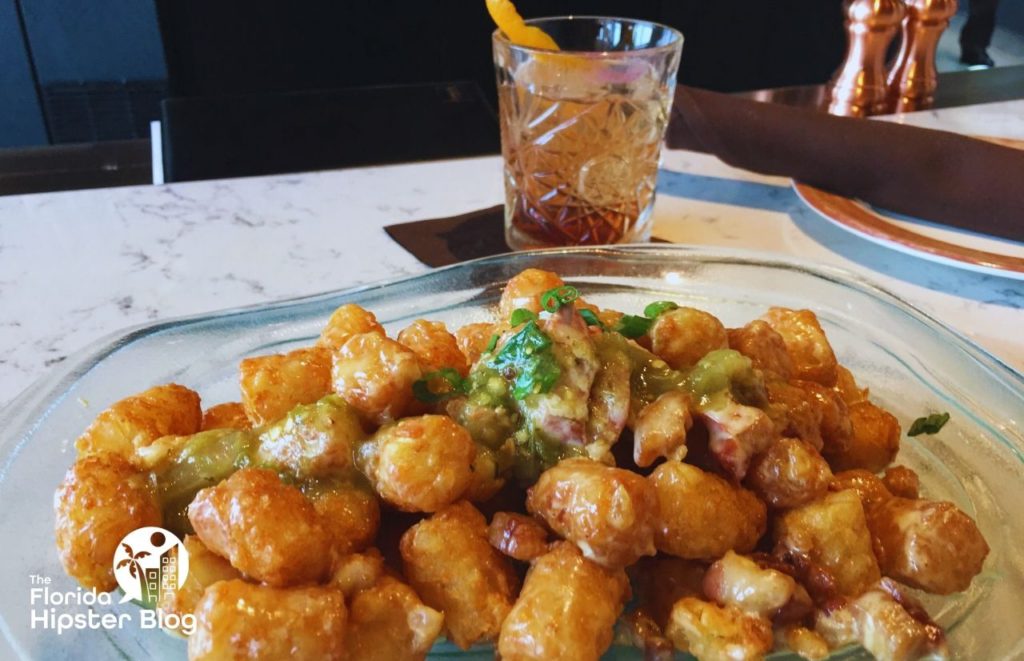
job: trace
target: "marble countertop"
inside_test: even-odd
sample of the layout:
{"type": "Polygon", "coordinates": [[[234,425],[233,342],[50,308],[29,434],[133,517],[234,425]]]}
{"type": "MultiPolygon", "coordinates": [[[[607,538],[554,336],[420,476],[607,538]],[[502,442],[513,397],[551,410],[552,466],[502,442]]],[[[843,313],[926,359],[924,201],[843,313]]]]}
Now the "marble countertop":
{"type": "MultiPolygon", "coordinates": [[[[0,406],[90,341],[122,328],[160,319],[282,299],[421,272],[427,268],[390,239],[382,228],[391,223],[455,214],[497,204],[503,199],[498,156],[472,159],[242,179],[0,197],[0,406]]],[[[760,176],[728,167],[710,156],[679,151],[666,152],[655,212],[654,235],[677,242],[772,251],[845,268],[867,277],[956,328],[1017,369],[1024,370],[1024,282],[957,269],[880,247],[830,224],[800,203],[784,179],[760,176]]],[[[1024,100],[906,115],[897,121],[964,132],[1024,139],[1024,100]]]]}

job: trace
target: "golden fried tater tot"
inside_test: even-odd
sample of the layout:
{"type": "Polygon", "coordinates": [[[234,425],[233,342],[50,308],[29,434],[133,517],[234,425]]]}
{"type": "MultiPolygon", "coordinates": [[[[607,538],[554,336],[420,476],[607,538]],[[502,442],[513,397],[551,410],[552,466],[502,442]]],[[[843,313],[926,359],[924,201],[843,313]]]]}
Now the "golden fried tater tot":
{"type": "Polygon", "coordinates": [[[728,348],[728,338],[725,328],[717,318],[706,312],[691,307],[682,307],[660,314],[648,332],[652,352],[675,369],[685,369],[693,366],[708,353],[715,350],[728,348]]]}
{"type": "Polygon", "coordinates": [[[434,512],[461,498],[472,485],[473,475],[472,467],[477,453],[476,447],[468,432],[447,416],[426,415],[412,418],[407,418],[381,428],[370,440],[359,448],[357,460],[361,471],[365,474],[381,498],[395,507],[404,511],[434,512]]]}
{"type": "Polygon", "coordinates": [[[240,402],[229,402],[216,405],[206,410],[203,414],[200,432],[218,429],[235,429],[246,430],[251,428],[251,422],[246,415],[244,407],[240,402]]]}
{"type": "Polygon", "coordinates": [[[692,597],[684,597],[673,606],[666,634],[678,650],[690,653],[702,661],[730,661],[734,659],[754,660],[763,658],[772,648],[773,636],[770,623],[765,619],[747,614],[733,606],[721,606],[692,597]]]}
{"type": "Polygon", "coordinates": [[[715,560],[731,549],[743,553],[751,551],[766,528],[766,507],[752,492],[734,485],[718,476],[680,462],[666,462],[658,467],[647,479],[655,486],[660,506],[660,524],[654,537],[658,550],[687,559],[715,560]]]}
{"type": "Polygon", "coordinates": [[[774,533],[777,545],[789,552],[806,557],[833,575],[838,592],[849,597],[859,595],[880,579],[879,567],[871,546],[871,538],[860,498],[852,489],[829,494],[818,500],[783,514],[776,522],[774,533]]]}
{"type": "Polygon", "coordinates": [[[419,359],[415,353],[401,344],[377,333],[365,333],[350,337],[333,355],[332,377],[334,390],[358,411],[363,420],[374,425],[380,425],[399,418],[416,410],[419,403],[414,399],[412,385],[424,375],[419,359]]]}
{"type": "Polygon", "coordinates": [[[834,389],[848,406],[867,400],[869,393],[868,389],[859,387],[852,373],[845,366],[837,365],[837,380],[834,389]]]}
{"type": "Polygon", "coordinates": [[[443,627],[444,617],[441,613],[423,604],[412,588],[385,574],[372,587],[360,591],[353,596],[350,602],[348,628],[345,636],[347,661],[412,661],[424,659],[443,627]]]}
{"type": "Polygon", "coordinates": [[[469,486],[463,495],[466,500],[477,503],[486,502],[496,495],[507,482],[501,475],[496,453],[489,448],[478,444],[476,455],[472,464],[472,478],[469,486]]]}
{"type": "Polygon", "coordinates": [[[629,595],[629,583],[624,571],[606,569],[586,559],[573,544],[562,542],[553,545],[551,550],[534,561],[527,575],[520,595],[502,627],[497,650],[504,661],[517,661],[527,659],[551,659],[596,661],[612,642],[614,625],[629,595]]]}
{"type": "Polygon", "coordinates": [[[852,642],[858,642],[878,661],[913,661],[924,658],[937,659],[949,659],[948,651],[942,631],[937,626],[919,621],[884,588],[886,581],[882,580],[882,587],[876,586],[846,605],[828,612],[822,611],[815,619],[815,629],[831,646],[836,647],[852,642]]]}
{"type": "Polygon", "coordinates": [[[373,587],[385,575],[386,571],[383,558],[379,550],[375,548],[369,548],[363,553],[353,553],[339,557],[335,563],[329,585],[340,589],[348,601],[359,592],[373,587]]]}
{"type": "Polygon", "coordinates": [[[161,590],[158,608],[168,614],[172,613],[181,616],[194,613],[207,587],[217,582],[243,578],[241,574],[225,559],[209,550],[195,535],[188,535],[181,541],[188,555],[189,567],[187,578],[180,588],[173,590],[161,590]]]}
{"type": "Polygon", "coordinates": [[[338,556],[365,550],[374,543],[380,524],[380,506],[377,496],[367,489],[347,484],[340,484],[328,488],[316,489],[306,494],[319,515],[323,526],[330,537],[332,547],[338,556]]]}
{"type": "Polygon", "coordinates": [[[365,437],[357,412],[338,395],[327,395],[315,403],[296,406],[283,418],[263,430],[259,437],[256,459],[259,465],[280,472],[285,472],[298,479],[303,479],[335,475],[351,466],[355,446],[365,437]]]}
{"type": "Polygon", "coordinates": [[[828,387],[835,386],[837,379],[837,361],[832,348],[815,314],[809,310],[797,310],[773,307],[762,317],[783,339],[792,360],[796,377],[802,380],[813,381],[828,387]]]}
{"type": "Polygon", "coordinates": [[[786,648],[808,661],[822,661],[827,658],[830,652],[827,641],[819,634],[812,630],[802,626],[791,626],[779,631],[780,637],[786,648]]]}
{"type": "Polygon", "coordinates": [[[781,438],[756,459],[744,482],[756,495],[772,507],[782,509],[796,507],[820,498],[828,489],[832,474],[827,463],[811,445],[797,439],[781,438]]]}
{"type": "Polygon", "coordinates": [[[586,458],[569,458],[541,474],[536,484],[529,490],[526,503],[528,511],[542,518],[555,533],[576,544],[587,558],[604,566],[614,568],[632,565],[640,556],[655,555],[654,535],[658,520],[658,498],[655,489],[645,478],[634,472],[609,466],[586,458]]]}
{"type": "Polygon", "coordinates": [[[638,467],[649,467],[660,457],[681,461],[685,458],[687,452],[686,443],[686,436],[693,424],[689,399],[684,392],[676,390],[665,393],[639,411],[634,426],[634,443],[633,458],[638,467]]]}
{"type": "Polygon", "coordinates": [[[284,484],[275,473],[265,469],[245,468],[215,486],[199,491],[188,510],[188,517],[198,537],[212,551],[230,560],[231,564],[247,576],[277,587],[289,586],[318,581],[326,577],[331,565],[330,538],[313,506],[297,488],[284,484]]]}
{"type": "Polygon", "coordinates": [[[487,542],[487,522],[482,514],[465,500],[449,506],[410,528],[402,537],[400,545],[404,574],[426,604],[444,613],[448,637],[463,650],[480,641],[492,641],[497,638],[503,621],[511,609],[518,589],[518,580],[509,561],[487,542]]]}
{"type": "Polygon", "coordinates": [[[98,453],[111,453],[119,455],[139,466],[138,452],[162,437],[194,434],[199,431],[202,419],[199,394],[185,387],[174,383],[154,387],[116,402],[100,413],[74,444],[80,456],[98,453]]]}
{"type": "Polygon", "coordinates": [[[521,308],[527,309],[538,314],[541,310],[540,298],[542,294],[550,290],[565,285],[564,281],[556,273],[531,268],[521,272],[509,280],[504,289],[500,300],[498,312],[499,319],[503,321],[507,320],[514,310],[521,308]]]}
{"type": "Polygon", "coordinates": [[[841,447],[848,443],[852,433],[852,423],[849,416],[849,408],[838,392],[811,381],[795,381],[791,382],[805,391],[820,413],[820,435],[825,447],[841,447]]]}
{"type": "Polygon", "coordinates": [[[283,659],[318,661],[340,660],[347,657],[345,635],[347,615],[342,592],[326,587],[313,587],[282,589],[251,584],[240,580],[216,582],[208,588],[196,608],[197,628],[189,638],[188,651],[190,661],[203,661],[283,659]]]}
{"type": "Polygon", "coordinates": [[[449,333],[444,323],[428,321],[420,319],[415,321],[399,333],[397,341],[414,352],[419,358],[423,369],[433,371],[446,367],[454,369],[464,377],[469,373],[469,363],[459,347],[456,337],[449,333]]]}
{"type": "Polygon", "coordinates": [[[903,498],[914,499],[918,498],[920,489],[920,480],[917,474],[910,468],[903,466],[891,466],[885,470],[882,481],[885,486],[892,494],[903,498]]]}
{"type": "Polygon", "coordinates": [[[750,358],[754,368],[762,370],[768,377],[788,382],[794,375],[794,366],[783,339],[769,324],[762,320],[755,320],[740,328],[727,330],[729,347],[750,358]]]}
{"type": "Polygon", "coordinates": [[[61,562],[66,572],[85,587],[107,592],[117,587],[112,565],[115,552],[122,538],[131,531],[141,527],[161,525],[161,513],[155,496],[145,476],[137,471],[125,458],[117,454],[97,454],[82,457],[68,470],[54,497],[56,543],[61,562]]]}
{"type": "Polygon", "coordinates": [[[729,551],[720,559],[711,565],[704,578],[703,590],[706,597],[722,606],[733,606],[745,613],[771,619],[793,598],[797,588],[796,581],[790,576],[774,569],[761,567],[751,559],[729,551]]]}
{"type": "Polygon", "coordinates": [[[548,551],[548,530],[534,518],[522,514],[507,512],[496,512],[488,528],[488,534],[489,544],[502,553],[517,560],[529,562],[548,551]]]}
{"type": "Polygon", "coordinates": [[[965,590],[980,571],[989,552],[989,548],[975,522],[952,503],[895,497],[889,499],[868,511],[867,520],[882,573],[903,583],[936,594],[949,594],[965,590]]]}
{"type": "Polygon", "coordinates": [[[486,350],[498,329],[495,324],[484,322],[465,324],[454,332],[457,344],[469,365],[475,364],[486,350]]]}
{"type": "Polygon", "coordinates": [[[851,489],[857,493],[861,500],[866,511],[883,502],[893,497],[893,493],[889,492],[882,480],[875,474],[863,469],[854,469],[835,473],[829,484],[829,490],[835,492],[851,489]]]}
{"type": "Polygon", "coordinates": [[[386,334],[384,329],[378,322],[374,314],[355,304],[344,304],[333,312],[317,341],[317,345],[334,350],[338,349],[352,336],[364,333],[378,333],[382,336],[386,334]]]}
{"type": "Polygon", "coordinates": [[[824,448],[824,454],[833,469],[837,471],[860,468],[874,472],[881,471],[892,462],[899,450],[901,431],[898,420],[890,413],[870,402],[865,401],[849,406],[849,415],[852,426],[852,434],[846,446],[831,446],[824,448]]]}
{"type": "Polygon", "coordinates": [[[240,385],[243,405],[247,416],[254,426],[258,426],[276,421],[284,416],[297,405],[313,403],[329,393],[331,389],[330,366],[330,351],[323,347],[311,347],[294,350],[286,354],[269,355],[244,359],[240,365],[240,385]]]}
{"type": "Polygon", "coordinates": [[[813,395],[797,385],[780,381],[766,383],[766,393],[771,404],[768,410],[773,420],[778,435],[801,439],[820,451],[823,446],[821,431],[823,416],[822,408],[813,395]]]}

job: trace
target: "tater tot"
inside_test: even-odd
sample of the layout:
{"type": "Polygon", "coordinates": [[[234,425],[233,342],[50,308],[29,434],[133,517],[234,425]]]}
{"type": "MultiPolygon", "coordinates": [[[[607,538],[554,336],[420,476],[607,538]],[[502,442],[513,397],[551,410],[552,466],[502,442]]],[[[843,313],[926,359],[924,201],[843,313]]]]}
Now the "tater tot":
{"type": "Polygon", "coordinates": [[[860,468],[874,472],[881,471],[892,462],[899,451],[901,432],[898,420],[890,413],[870,402],[865,401],[849,406],[849,415],[852,427],[852,433],[846,445],[834,445],[824,448],[823,452],[833,469],[837,471],[860,468]]]}
{"type": "Polygon", "coordinates": [[[454,334],[459,348],[469,365],[475,364],[486,350],[497,331],[497,326],[491,323],[479,322],[464,325],[457,329],[454,334]]]}
{"type": "Polygon", "coordinates": [[[383,336],[385,332],[373,313],[355,304],[344,304],[334,311],[322,331],[317,343],[318,345],[332,350],[338,348],[354,335],[365,333],[377,333],[383,336]]]}
{"type": "Polygon", "coordinates": [[[407,418],[381,428],[371,439],[358,449],[359,469],[365,474],[381,498],[395,507],[404,511],[434,512],[461,498],[474,481],[472,468],[477,452],[475,444],[467,431],[445,415],[426,415],[407,418]]]}
{"type": "Polygon", "coordinates": [[[711,565],[704,578],[703,589],[706,597],[722,606],[733,606],[748,614],[769,618],[773,617],[791,600],[797,589],[796,581],[790,576],[774,569],[761,567],[751,559],[729,551],[720,559],[711,565]]]}
{"type": "Polygon", "coordinates": [[[733,606],[722,606],[692,597],[684,597],[674,605],[665,633],[679,651],[688,652],[702,661],[727,661],[735,659],[761,660],[771,649],[774,641],[770,622],[760,617],[749,615],[733,606]]]}
{"type": "Polygon", "coordinates": [[[332,547],[338,556],[364,550],[374,543],[380,524],[380,506],[377,496],[367,489],[347,484],[339,484],[329,488],[317,489],[307,495],[319,515],[323,526],[330,538],[332,547]]]}
{"type": "Polygon", "coordinates": [[[861,500],[866,511],[879,504],[889,499],[893,496],[879,477],[872,472],[861,469],[854,469],[835,473],[830,481],[829,490],[835,492],[851,489],[857,493],[861,500]]]}
{"type": "Polygon", "coordinates": [[[313,506],[297,488],[284,484],[275,473],[265,469],[245,468],[215,486],[199,491],[188,510],[188,517],[198,537],[211,550],[228,559],[234,567],[248,576],[276,587],[281,587],[319,581],[326,576],[331,564],[330,539],[313,506]]]}
{"type": "Polygon", "coordinates": [[[262,659],[323,660],[338,660],[346,658],[345,632],[347,616],[344,598],[341,592],[333,588],[315,587],[283,589],[251,584],[240,580],[229,580],[216,583],[207,588],[196,609],[197,628],[189,638],[188,653],[190,661],[252,660],[262,659]]]}
{"type": "Polygon", "coordinates": [[[514,310],[521,308],[527,309],[538,314],[541,310],[540,298],[542,294],[550,290],[565,285],[564,281],[556,273],[531,268],[521,272],[509,280],[504,289],[499,303],[498,316],[503,321],[507,320],[514,310]]]}
{"type": "Polygon", "coordinates": [[[838,364],[837,369],[837,379],[834,389],[848,406],[867,400],[869,394],[869,390],[865,388],[860,388],[850,370],[844,366],[838,364]]]}
{"type": "Polygon", "coordinates": [[[247,416],[253,425],[257,426],[276,421],[284,416],[297,405],[313,403],[331,391],[330,351],[323,347],[311,347],[294,350],[286,354],[277,354],[244,359],[240,365],[240,385],[243,405],[247,416]]]}
{"type": "Polygon", "coordinates": [[[806,557],[832,574],[838,591],[845,596],[858,596],[881,577],[878,564],[872,549],[872,543],[860,497],[852,489],[826,495],[816,501],[785,513],[775,522],[775,537],[777,545],[789,552],[806,557]]]}
{"type": "Polygon", "coordinates": [[[634,426],[634,462],[640,467],[649,467],[660,457],[681,461],[686,457],[686,436],[693,424],[688,395],[677,390],[664,393],[639,411],[634,426]]]}
{"type": "Polygon", "coordinates": [[[796,381],[791,382],[805,391],[820,413],[820,433],[824,446],[841,446],[847,442],[852,434],[852,426],[847,405],[838,392],[811,381],[796,381]]]}
{"type": "Polygon", "coordinates": [[[485,446],[477,445],[477,452],[472,464],[472,478],[469,486],[463,495],[465,499],[478,503],[488,501],[500,491],[507,481],[502,477],[496,453],[485,446]]]}
{"type": "Polygon", "coordinates": [[[117,454],[135,464],[139,463],[137,453],[161,437],[194,434],[200,430],[202,415],[199,395],[186,387],[174,383],[154,387],[116,402],[100,413],[74,444],[81,456],[102,452],[117,454]]]}
{"type": "Polygon", "coordinates": [[[755,320],[740,328],[727,330],[729,347],[750,358],[754,367],[779,380],[788,381],[794,376],[794,366],[783,339],[769,324],[762,320],[755,320]]]}
{"type": "Polygon", "coordinates": [[[356,593],[349,602],[349,622],[345,637],[346,657],[347,661],[414,661],[423,659],[443,629],[444,617],[441,613],[423,604],[412,588],[385,574],[373,586],[356,593]]]}
{"type": "Polygon", "coordinates": [[[832,474],[827,463],[811,445],[797,439],[781,438],[755,460],[744,484],[771,507],[783,509],[800,506],[823,496],[828,489],[832,474]]]}
{"type": "Polygon", "coordinates": [[[283,418],[263,430],[259,437],[256,458],[259,465],[281,472],[286,472],[299,480],[337,474],[352,465],[354,447],[365,437],[357,412],[338,395],[329,395],[314,403],[296,406],[283,418]]]}
{"type": "Polygon", "coordinates": [[[823,416],[821,407],[812,394],[794,384],[780,381],[766,383],[766,394],[771,405],[768,409],[779,435],[798,438],[808,443],[819,451],[823,446],[821,428],[823,416]]]}
{"type": "Polygon", "coordinates": [[[432,371],[447,367],[454,369],[462,376],[467,376],[469,369],[469,363],[459,347],[457,340],[447,329],[444,323],[419,319],[399,333],[397,341],[414,352],[419,358],[424,369],[432,371]]]}
{"type": "Polygon", "coordinates": [[[459,501],[413,526],[402,536],[400,545],[404,574],[426,604],[444,613],[448,637],[463,650],[478,642],[495,640],[500,632],[501,625],[514,603],[518,586],[518,580],[509,561],[487,542],[487,520],[467,501],[459,501]]]}
{"type": "Polygon", "coordinates": [[[899,496],[904,498],[915,499],[919,497],[920,487],[920,480],[917,474],[910,468],[903,466],[891,466],[885,470],[882,481],[886,488],[894,495],[899,496]]]}
{"type": "Polygon", "coordinates": [[[830,652],[827,641],[820,635],[814,631],[802,626],[790,626],[779,632],[782,640],[787,648],[799,656],[809,661],[822,661],[827,658],[830,652]]]}
{"type": "Polygon", "coordinates": [[[942,630],[931,624],[920,622],[884,588],[887,581],[883,581],[881,586],[874,586],[856,599],[839,608],[823,611],[816,617],[815,628],[832,646],[840,646],[853,641],[860,643],[871,656],[879,661],[910,661],[918,659],[950,659],[942,630]]]}
{"type": "Polygon", "coordinates": [[[378,549],[370,548],[362,553],[352,553],[339,557],[335,563],[329,585],[341,590],[348,601],[359,592],[373,587],[387,573],[382,555],[378,549]]]}
{"type": "Polygon", "coordinates": [[[783,339],[793,363],[795,376],[802,380],[813,381],[827,387],[835,386],[837,379],[837,361],[832,348],[815,314],[809,310],[796,310],[773,307],[762,317],[783,339]]]}
{"type": "Polygon", "coordinates": [[[116,454],[99,454],[81,457],[67,472],[54,497],[56,543],[61,562],[66,572],[85,587],[107,592],[117,587],[112,566],[115,551],[124,536],[137,528],[161,525],[161,513],[155,496],[144,474],[139,473],[125,458],[116,454]]]}
{"type": "Polygon", "coordinates": [[[488,528],[488,538],[490,545],[505,555],[517,560],[529,562],[547,552],[549,534],[546,528],[534,518],[522,514],[507,512],[497,512],[493,516],[488,528]]]}
{"type": "Polygon", "coordinates": [[[217,582],[243,578],[241,574],[225,559],[211,551],[194,535],[188,535],[181,541],[189,558],[189,570],[185,582],[177,590],[161,590],[158,608],[166,613],[172,613],[180,616],[194,613],[207,587],[217,582]]]}
{"type": "Polygon", "coordinates": [[[204,411],[200,431],[207,431],[217,429],[236,429],[245,430],[251,428],[251,422],[246,415],[244,407],[240,402],[229,402],[216,405],[204,411]]]}
{"type": "Polygon", "coordinates": [[[989,548],[975,522],[952,503],[894,497],[869,510],[867,520],[882,573],[903,583],[936,594],[949,594],[965,590],[981,570],[989,548]]]}
{"type": "Polygon", "coordinates": [[[675,369],[684,369],[693,366],[708,353],[715,350],[728,348],[728,338],[725,328],[717,318],[706,312],[691,307],[682,307],[660,314],[648,332],[652,352],[675,369]]]}
{"type": "Polygon", "coordinates": [[[332,376],[334,390],[359,412],[362,419],[373,425],[380,425],[408,414],[417,409],[419,403],[414,399],[412,385],[424,375],[419,359],[415,353],[401,344],[377,333],[364,333],[352,337],[333,353],[332,376]]]}
{"type": "Polygon", "coordinates": [[[611,568],[628,566],[642,556],[655,554],[654,536],[658,518],[658,498],[654,488],[645,478],[634,472],[612,467],[586,458],[571,458],[562,461],[542,474],[536,484],[529,490],[526,503],[528,511],[544,519],[554,532],[577,545],[588,559],[611,568]]]}
{"type": "Polygon", "coordinates": [[[606,569],[586,559],[574,545],[563,542],[554,545],[549,552],[535,560],[528,573],[518,599],[502,626],[497,650],[504,661],[515,661],[527,659],[559,659],[569,661],[597,661],[612,642],[614,625],[629,595],[629,583],[624,571],[606,569]]]}
{"type": "Polygon", "coordinates": [[[743,553],[751,551],[766,529],[766,507],[752,492],[732,484],[720,477],[680,462],[666,462],[658,467],[647,479],[655,486],[659,502],[660,522],[655,535],[655,542],[658,550],[687,559],[715,560],[731,549],[743,553]]]}

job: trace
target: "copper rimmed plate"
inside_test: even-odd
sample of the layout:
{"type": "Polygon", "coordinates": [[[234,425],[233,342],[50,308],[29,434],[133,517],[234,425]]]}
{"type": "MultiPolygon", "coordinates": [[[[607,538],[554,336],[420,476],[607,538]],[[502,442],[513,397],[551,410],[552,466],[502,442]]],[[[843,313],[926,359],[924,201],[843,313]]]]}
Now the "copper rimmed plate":
{"type": "MultiPolygon", "coordinates": [[[[1024,280],[1024,244],[1018,242],[991,237],[878,211],[862,201],[845,197],[794,181],[794,190],[807,205],[824,217],[841,227],[878,244],[935,261],[975,271],[1024,280]]],[[[1024,141],[999,138],[984,138],[993,142],[1024,150],[1024,141]]]]}

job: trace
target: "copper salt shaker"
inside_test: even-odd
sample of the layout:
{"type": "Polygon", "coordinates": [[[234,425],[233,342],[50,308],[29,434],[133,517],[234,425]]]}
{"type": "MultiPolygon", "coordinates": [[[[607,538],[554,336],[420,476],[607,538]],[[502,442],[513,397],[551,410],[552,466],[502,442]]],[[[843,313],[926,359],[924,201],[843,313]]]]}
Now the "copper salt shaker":
{"type": "Polygon", "coordinates": [[[848,43],[845,59],[832,81],[828,111],[833,114],[859,117],[887,112],[890,101],[886,72],[886,52],[905,15],[905,8],[902,0],[847,0],[845,8],[848,43]]]}
{"type": "Polygon", "coordinates": [[[957,0],[906,0],[907,15],[903,22],[901,48],[895,64],[889,76],[888,84],[893,107],[898,112],[906,112],[928,108],[933,104],[937,80],[935,61],[939,39],[957,9],[957,0]]]}

